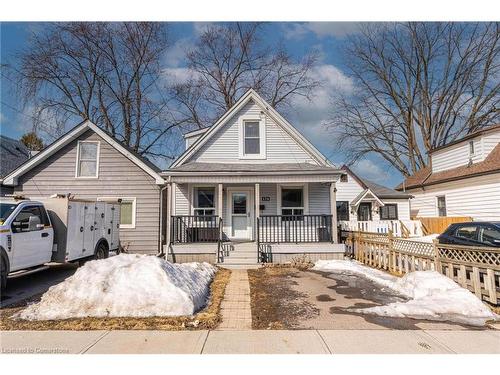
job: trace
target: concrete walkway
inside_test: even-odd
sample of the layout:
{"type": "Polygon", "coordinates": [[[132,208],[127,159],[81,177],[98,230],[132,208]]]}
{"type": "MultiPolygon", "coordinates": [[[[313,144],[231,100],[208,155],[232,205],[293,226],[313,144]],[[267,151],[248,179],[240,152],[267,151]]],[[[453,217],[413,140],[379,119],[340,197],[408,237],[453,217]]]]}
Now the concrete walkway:
{"type": "Polygon", "coordinates": [[[234,269],[231,274],[229,282],[226,288],[224,297],[221,306],[222,321],[218,328],[221,330],[244,330],[252,328],[252,323],[250,301],[250,290],[247,269],[234,269]]]}
{"type": "Polygon", "coordinates": [[[483,331],[393,330],[269,330],[225,331],[214,331],[4,331],[0,332],[0,345],[2,354],[27,353],[47,353],[54,354],[65,353],[126,354],[130,353],[173,354],[285,354],[396,353],[430,354],[435,353],[500,353],[500,331],[494,330],[483,331]]]}

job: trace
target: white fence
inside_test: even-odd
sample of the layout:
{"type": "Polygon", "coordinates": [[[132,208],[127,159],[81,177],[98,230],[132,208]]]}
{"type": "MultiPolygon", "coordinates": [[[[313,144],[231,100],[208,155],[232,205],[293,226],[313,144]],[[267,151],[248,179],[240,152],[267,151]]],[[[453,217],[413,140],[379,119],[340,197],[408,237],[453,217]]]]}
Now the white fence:
{"type": "Polygon", "coordinates": [[[342,230],[351,231],[356,231],[387,234],[391,230],[394,236],[407,238],[410,237],[416,237],[423,236],[423,232],[421,222],[417,220],[394,220],[372,221],[362,221],[353,220],[349,221],[339,221],[342,230]]]}

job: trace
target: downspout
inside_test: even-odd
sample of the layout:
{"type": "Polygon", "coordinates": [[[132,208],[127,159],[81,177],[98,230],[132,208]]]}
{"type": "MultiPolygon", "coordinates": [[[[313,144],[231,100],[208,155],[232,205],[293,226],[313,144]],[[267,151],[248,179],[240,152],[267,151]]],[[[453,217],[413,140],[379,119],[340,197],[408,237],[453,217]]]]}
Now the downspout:
{"type": "MultiPolygon", "coordinates": [[[[168,188],[168,184],[165,184],[160,190],[160,205],[159,236],[159,250],[157,254],[155,255],[158,257],[164,257],[165,253],[163,249],[162,237],[163,223],[163,194],[164,190],[168,188]]],[[[166,203],[169,204],[169,202],[166,203]]],[[[168,228],[165,229],[168,230],[168,228]]]]}

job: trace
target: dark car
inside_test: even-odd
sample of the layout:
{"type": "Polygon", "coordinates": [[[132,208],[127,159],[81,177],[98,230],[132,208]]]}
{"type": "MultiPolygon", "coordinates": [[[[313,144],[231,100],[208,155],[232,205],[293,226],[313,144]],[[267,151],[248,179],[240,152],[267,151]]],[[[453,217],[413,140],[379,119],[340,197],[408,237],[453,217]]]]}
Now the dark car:
{"type": "Polygon", "coordinates": [[[445,244],[465,245],[474,246],[500,247],[500,222],[465,222],[452,224],[438,237],[439,242],[445,244]]]}

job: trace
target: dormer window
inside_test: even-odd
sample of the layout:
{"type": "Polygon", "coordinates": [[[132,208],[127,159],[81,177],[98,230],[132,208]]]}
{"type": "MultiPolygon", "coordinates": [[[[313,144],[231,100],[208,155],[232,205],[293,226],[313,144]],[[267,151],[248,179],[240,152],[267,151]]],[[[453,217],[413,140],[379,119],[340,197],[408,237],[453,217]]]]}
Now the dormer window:
{"type": "Polygon", "coordinates": [[[266,159],[265,130],[264,120],[259,117],[242,117],[240,120],[240,159],[266,159]]]}

